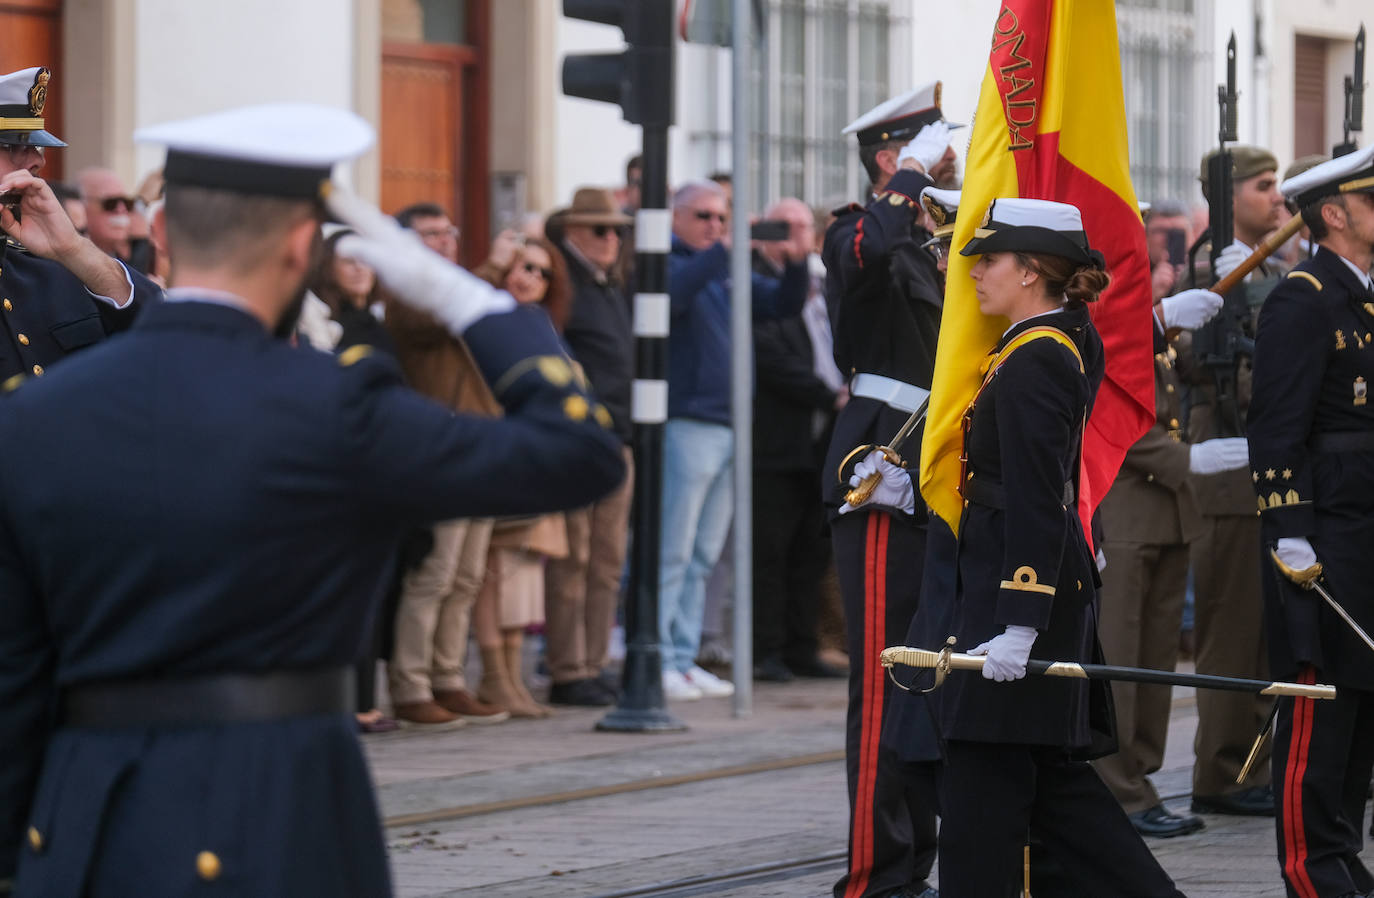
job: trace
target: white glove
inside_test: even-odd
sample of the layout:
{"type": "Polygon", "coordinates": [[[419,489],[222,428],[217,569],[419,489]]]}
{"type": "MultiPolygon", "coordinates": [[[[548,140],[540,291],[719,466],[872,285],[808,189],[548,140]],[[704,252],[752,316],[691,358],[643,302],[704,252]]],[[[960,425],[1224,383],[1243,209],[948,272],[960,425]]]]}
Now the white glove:
{"type": "Polygon", "coordinates": [[[877,504],[898,508],[909,514],[914,512],[914,489],[910,476],[906,470],[890,462],[881,451],[873,450],[863,460],[856,464],[849,482],[851,487],[856,487],[875,472],[880,473],[880,480],[868,498],[858,506],[852,506],[847,502],[840,507],[839,513],[843,514],[868,504],[877,504]]]}
{"type": "Polygon", "coordinates": [[[900,168],[903,161],[909,158],[919,163],[924,171],[928,173],[943,157],[950,145],[950,129],[946,121],[940,120],[927,125],[907,144],[899,152],[897,164],[900,168]]]}
{"type": "Polygon", "coordinates": [[[1098,572],[1100,573],[1104,571],[1107,565],[1107,558],[1102,548],[1098,547],[1095,554],[1095,562],[1098,572]]]}
{"type": "Polygon", "coordinates": [[[1223,296],[1206,289],[1191,289],[1163,298],[1160,302],[1164,328],[1182,328],[1191,330],[1201,327],[1221,310],[1223,303],[1223,296]]]}
{"type": "Polygon", "coordinates": [[[1189,446],[1190,454],[1189,469],[1193,474],[1208,475],[1243,468],[1248,465],[1248,445],[1245,438],[1220,438],[1209,440],[1189,446]]]}
{"type": "Polygon", "coordinates": [[[1214,265],[1214,276],[1219,280],[1223,279],[1242,264],[1253,253],[1250,249],[1242,244],[1234,242],[1221,251],[1214,265]]]}
{"type": "Polygon", "coordinates": [[[1317,563],[1317,556],[1308,539],[1301,537],[1287,537],[1278,539],[1275,552],[1281,562],[1298,572],[1305,571],[1317,563]]]}
{"type": "Polygon", "coordinates": [[[982,672],[984,678],[1002,682],[1020,679],[1025,676],[1031,648],[1038,634],[1035,628],[1017,625],[1008,625],[1002,634],[969,650],[966,654],[987,656],[982,672]]]}
{"type": "Polygon", "coordinates": [[[431,314],[455,336],[460,337],[468,327],[486,315],[514,309],[515,299],[448,261],[425,246],[417,235],[400,227],[396,221],[369,203],[336,186],[329,195],[328,204],[332,213],[358,233],[342,237],[336,246],[338,255],[356,259],[374,269],[384,286],[411,307],[431,314]]]}

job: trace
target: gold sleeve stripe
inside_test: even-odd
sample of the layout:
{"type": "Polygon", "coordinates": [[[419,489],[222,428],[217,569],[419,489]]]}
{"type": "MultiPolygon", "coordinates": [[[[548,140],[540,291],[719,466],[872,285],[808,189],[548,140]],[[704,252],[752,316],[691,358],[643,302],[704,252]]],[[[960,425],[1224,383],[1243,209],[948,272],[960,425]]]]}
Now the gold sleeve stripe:
{"type": "Polygon", "coordinates": [[[1314,276],[1308,272],[1295,270],[1290,272],[1287,276],[1288,279],[1299,278],[1307,280],[1319,291],[1323,289],[1321,282],[1314,276]]]}
{"type": "Polygon", "coordinates": [[[1054,586],[1043,584],[1039,584],[1037,575],[1033,568],[1027,565],[1023,565],[1016,570],[1012,580],[1003,580],[1000,585],[1002,589],[1039,593],[1053,596],[1056,590],[1054,586]]]}

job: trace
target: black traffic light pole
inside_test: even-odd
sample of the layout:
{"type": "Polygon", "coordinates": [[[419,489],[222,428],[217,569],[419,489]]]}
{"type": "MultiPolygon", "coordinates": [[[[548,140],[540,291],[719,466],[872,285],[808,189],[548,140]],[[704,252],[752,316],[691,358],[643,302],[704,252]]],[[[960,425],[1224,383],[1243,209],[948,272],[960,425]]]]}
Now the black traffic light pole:
{"type": "Polygon", "coordinates": [[[667,258],[671,237],[671,218],[667,210],[668,130],[674,119],[673,62],[674,0],[563,0],[564,16],[620,26],[630,47],[620,54],[570,54],[563,62],[563,90],[566,95],[621,104],[625,120],[643,126],[642,203],[636,219],[636,290],[633,319],[636,338],[636,364],[632,398],[634,444],[633,533],[629,578],[629,598],[625,608],[626,652],[619,705],[596,724],[598,730],[632,732],[685,730],[687,725],[666,711],[662,685],[662,661],[659,640],[659,582],[664,430],[667,414],[667,340],[669,333],[669,300],[667,294],[667,258]]]}

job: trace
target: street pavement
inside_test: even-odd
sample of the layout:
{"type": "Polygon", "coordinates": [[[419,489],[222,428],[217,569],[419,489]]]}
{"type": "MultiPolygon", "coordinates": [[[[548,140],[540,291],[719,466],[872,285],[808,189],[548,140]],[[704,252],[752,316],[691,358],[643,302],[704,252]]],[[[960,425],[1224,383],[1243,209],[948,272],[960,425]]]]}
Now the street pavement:
{"type": "MultiPolygon", "coordinates": [[[[675,704],[671,710],[691,727],[681,734],[596,733],[600,709],[561,709],[550,719],[432,732],[412,730],[367,738],[364,742],[385,818],[398,898],[454,898],[458,896],[594,898],[655,894],[727,896],[731,898],[825,897],[842,868],[847,818],[843,750],[844,681],[799,680],[789,684],[755,684],[753,715],[736,718],[729,698],[675,704]],[[726,874],[747,869],[756,871],[744,880],[726,874]]],[[[1273,820],[1209,816],[1203,833],[1149,844],[1186,895],[1210,898],[1284,898],[1274,853],[1273,820]]],[[[1172,807],[1186,811],[1196,714],[1192,691],[1178,689],[1175,696],[1164,769],[1153,779],[1172,807]]],[[[1092,850],[1090,834],[1084,833],[1084,851],[1092,850]]]]}

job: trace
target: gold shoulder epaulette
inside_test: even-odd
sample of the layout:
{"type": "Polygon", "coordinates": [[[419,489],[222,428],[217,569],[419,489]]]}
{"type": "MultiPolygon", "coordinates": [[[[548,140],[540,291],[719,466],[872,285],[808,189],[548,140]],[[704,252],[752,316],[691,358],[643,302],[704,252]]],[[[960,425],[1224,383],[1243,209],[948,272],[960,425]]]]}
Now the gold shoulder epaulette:
{"type": "Polygon", "coordinates": [[[371,346],[366,344],[357,344],[348,348],[338,355],[338,361],[341,367],[348,367],[373,354],[375,349],[371,346]]]}
{"type": "Polygon", "coordinates": [[[1299,278],[1307,280],[1314,286],[1316,290],[1321,291],[1324,287],[1317,278],[1309,272],[1297,270],[1288,272],[1287,279],[1299,278]]]}

